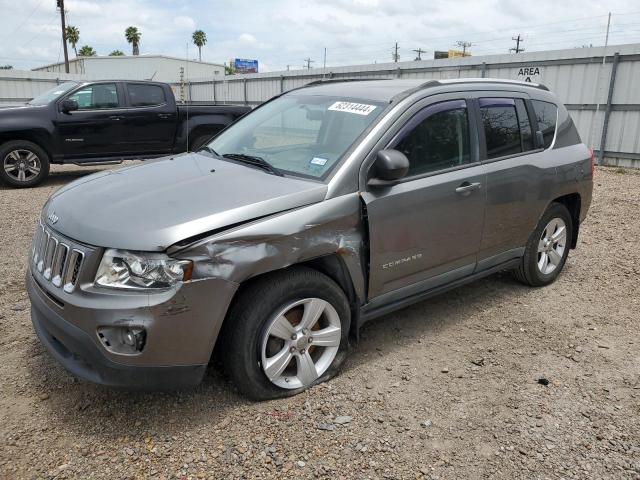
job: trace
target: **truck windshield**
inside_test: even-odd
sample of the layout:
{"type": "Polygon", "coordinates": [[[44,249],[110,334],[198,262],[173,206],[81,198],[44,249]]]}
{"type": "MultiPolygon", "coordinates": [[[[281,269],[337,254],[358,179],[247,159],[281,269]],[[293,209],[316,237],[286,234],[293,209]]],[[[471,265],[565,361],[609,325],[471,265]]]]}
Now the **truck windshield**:
{"type": "Polygon", "coordinates": [[[287,95],[274,100],[239,120],[209,143],[208,147],[220,156],[247,155],[260,157],[281,172],[299,176],[322,179],[326,177],[351,145],[374,121],[384,109],[383,103],[360,99],[326,96],[298,95],[287,95]]]}
{"type": "Polygon", "coordinates": [[[27,103],[30,105],[45,105],[57,99],[64,94],[79,84],[76,82],[65,82],[52,88],[41,94],[36,97],[27,103]]]}

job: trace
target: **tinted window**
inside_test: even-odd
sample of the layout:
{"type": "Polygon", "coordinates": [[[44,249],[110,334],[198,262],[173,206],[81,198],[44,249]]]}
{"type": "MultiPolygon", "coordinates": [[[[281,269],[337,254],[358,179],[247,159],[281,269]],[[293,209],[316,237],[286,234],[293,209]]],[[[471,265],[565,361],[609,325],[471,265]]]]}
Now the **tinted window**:
{"type": "Polygon", "coordinates": [[[133,84],[126,84],[131,105],[135,107],[140,107],[158,105],[166,102],[163,89],[160,87],[155,85],[133,84]]]}
{"type": "Polygon", "coordinates": [[[555,133],[557,117],[557,108],[555,104],[537,100],[532,100],[536,118],[538,123],[538,129],[543,132],[544,142],[544,148],[549,148],[553,140],[555,133]]]}
{"type": "Polygon", "coordinates": [[[495,158],[522,152],[522,148],[518,118],[516,111],[515,103],[513,99],[500,98],[493,99],[489,98],[480,99],[481,115],[484,127],[487,151],[487,159],[495,158]]]}
{"type": "Polygon", "coordinates": [[[534,145],[531,124],[527,112],[527,110],[523,99],[516,99],[515,102],[518,119],[519,123],[522,145],[522,150],[525,151],[533,150],[535,148],[534,145]]]}
{"type": "Polygon", "coordinates": [[[89,85],[80,89],[72,94],[68,98],[77,102],[80,110],[93,109],[102,109],[115,108],[119,106],[119,101],[117,91],[116,84],[110,83],[108,84],[101,84],[89,85]]]}
{"type": "Polygon", "coordinates": [[[469,145],[469,127],[467,110],[464,101],[455,101],[429,107],[409,121],[407,133],[401,134],[401,139],[396,143],[394,148],[404,153],[410,161],[409,176],[423,174],[464,164],[470,162],[469,145]],[[412,129],[412,123],[416,125],[412,129]]]}

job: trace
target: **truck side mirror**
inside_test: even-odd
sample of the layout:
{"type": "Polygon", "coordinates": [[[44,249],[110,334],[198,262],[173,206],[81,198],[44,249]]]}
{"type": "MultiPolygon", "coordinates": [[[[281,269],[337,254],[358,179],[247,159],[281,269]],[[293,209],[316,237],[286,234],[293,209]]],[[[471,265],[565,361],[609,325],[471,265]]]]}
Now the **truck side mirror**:
{"type": "Polygon", "coordinates": [[[74,100],[70,99],[64,99],[61,105],[61,111],[64,113],[69,113],[69,112],[78,110],[79,108],[78,102],[74,100]]]}
{"type": "Polygon", "coordinates": [[[373,177],[368,181],[368,185],[382,187],[395,185],[401,179],[406,176],[410,166],[408,158],[400,151],[392,149],[378,151],[376,159],[373,165],[373,177]]]}

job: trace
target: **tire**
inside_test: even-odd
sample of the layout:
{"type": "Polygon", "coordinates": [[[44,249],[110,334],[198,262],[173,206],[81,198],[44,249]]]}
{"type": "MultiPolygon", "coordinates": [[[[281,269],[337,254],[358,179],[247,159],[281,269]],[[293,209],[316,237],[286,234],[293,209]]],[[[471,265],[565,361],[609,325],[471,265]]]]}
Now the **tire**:
{"type": "Polygon", "coordinates": [[[564,267],[569,252],[573,234],[573,225],[571,215],[564,205],[557,203],[552,203],[539,221],[526,246],[520,266],[512,272],[517,280],[527,285],[536,287],[548,285],[555,281],[564,267]]]}
{"type": "Polygon", "coordinates": [[[19,141],[10,141],[0,145],[0,180],[7,185],[18,188],[24,188],[33,187],[39,184],[48,176],[50,165],[49,156],[41,147],[34,143],[27,141],[17,140],[19,141]]]}
{"type": "Polygon", "coordinates": [[[342,289],[332,280],[320,272],[304,267],[294,267],[262,277],[240,291],[230,310],[221,339],[224,343],[223,364],[226,372],[242,394],[256,401],[290,396],[301,392],[336,375],[347,357],[350,314],[349,303],[342,289]],[[320,309],[317,324],[307,323],[312,328],[304,329],[305,312],[310,319],[320,309]],[[321,338],[328,342],[328,346],[320,346],[321,338]],[[268,377],[266,371],[270,371],[272,379],[268,377]],[[309,365],[309,360],[314,365],[312,370],[309,365]],[[295,340],[290,336],[293,331],[295,340]]]}

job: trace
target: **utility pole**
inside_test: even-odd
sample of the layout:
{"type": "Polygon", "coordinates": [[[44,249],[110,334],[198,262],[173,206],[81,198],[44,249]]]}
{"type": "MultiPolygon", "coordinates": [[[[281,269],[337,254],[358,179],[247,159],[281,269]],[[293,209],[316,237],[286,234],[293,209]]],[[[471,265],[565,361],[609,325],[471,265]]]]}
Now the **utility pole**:
{"type": "Polygon", "coordinates": [[[417,53],[417,57],[416,57],[415,61],[420,61],[421,59],[421,55],[422,53],[426,53],[426,51],[420,48],[412,50],[417,53]]]}
{"type": "Polygon", "coordinates": [[[314,61],[309,58],[304,59],[304,61],[305,63],[306,61],[306,68],[309,69],[311,68],[311,63],[314,63],[314,61]]]}
{"type": "Polygon", "coordinates": [[[398,51],[398,42],[395,42],[394,52],[392,54],[392,58],[394,62],[398,62],[400,57],[398,51]]]}
{"type": "Polygon", "coordinates": [[[520,43],[524,40],[521,36],[519,33],[517,37],[512,37],[512,40],[516,41],[516,47],[511,49],[509,50],[517,54],[521,52],[524,52],[525,50],[524,48],[520,48],[520,43]]]}
{"type": "Polygon", "coordinates": [[[64,54],[65,66],[65,72],[69,74],[69,66],[67,46],[65,31],[66,26],[65,25],[65,19],[64,0],[57,0],[57,6],[60,10],[61,16],[61,22],[62,38],[64,54]]]}
{"type": "Polygon", "coordinates": [[[462,48],[463,52],[463,56],[466,56],[466,49],[472,46],[472,43],[467,41],[457,41],[456,44],[458,47],[462,48]]]}
{"type": "Polygon", "coordinates": [[[327,68],[326,67],[326,61],[327,49],[328,48],[324,47],[324,51],[323,64],[323,69],[327,68]]]}

